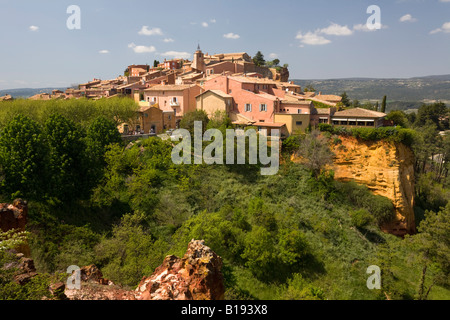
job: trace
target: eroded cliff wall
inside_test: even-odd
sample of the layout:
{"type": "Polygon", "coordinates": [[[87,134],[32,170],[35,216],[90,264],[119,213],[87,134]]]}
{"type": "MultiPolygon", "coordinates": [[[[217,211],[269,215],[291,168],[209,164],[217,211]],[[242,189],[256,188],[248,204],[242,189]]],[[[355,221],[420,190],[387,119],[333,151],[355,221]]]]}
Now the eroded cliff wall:
{"type": "Polygon", "coordinates": [[[391,200],[395,208],[396,214],[396,219],[390,223],[381,226],[384,231],[397,235],[402,236],[408,233],[414,233],[416,228],[415,223],[413,205],[414,207],[414,155],[411,149],[402,144],[393,143],[385,141],[370,142],[358,140],[352,137],[340,137],[343,143],[337,144],[332,148],[336,156],[334,160],[333,170],[335,171],[335,179],[343,181],[349,181],[353,180],[357,183],[365,185],[375,194],[386,197],[391,200]]]}

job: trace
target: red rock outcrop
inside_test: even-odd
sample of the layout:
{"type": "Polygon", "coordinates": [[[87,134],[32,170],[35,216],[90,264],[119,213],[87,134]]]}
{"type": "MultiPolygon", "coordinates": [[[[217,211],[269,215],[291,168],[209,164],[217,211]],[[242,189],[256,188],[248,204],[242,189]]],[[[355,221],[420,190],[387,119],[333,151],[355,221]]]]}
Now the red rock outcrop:
{"type": "MultiPolygon", "coordinates": [[[[14,229],[18,232],[25,231],[27,222],[28,212],[28,207],[27,202],[21,199],[15,199],[12,204],[2,203],[0,205],[0,230],[4,232],[14,229]]],[[[30,249],[28,243],[25,243],[15,248],[17,252],[23,253],[25,256],[30,257],[30,249]]]]}
{"type": "Polygon", "coordinates": [[[150,277],[142,279],[136,290],[138,300],[220,300],[224,299],[224,287],[223,276],[221,272],[222,263],[222,259],[201,241],[192,240],[189,244],[186,254],[181,258],[174,256],[167,256],[162,265],[158,267],[150,277]]]}
{"type": "Polygon", "coordinates": [[[9,204],[5,203],[0,204],[0,229],[5,232],[10,230],[15,229],[19,231],[24,231],[27,222],[28,208],[27,203],[20,199],[15,199],[13,204],[9,204]]]}

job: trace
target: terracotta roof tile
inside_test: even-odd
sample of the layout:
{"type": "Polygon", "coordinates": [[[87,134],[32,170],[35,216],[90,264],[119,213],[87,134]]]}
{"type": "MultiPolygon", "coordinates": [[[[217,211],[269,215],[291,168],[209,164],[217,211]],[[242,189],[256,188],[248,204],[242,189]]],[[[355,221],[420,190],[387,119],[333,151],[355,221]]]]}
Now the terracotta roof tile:
{"type": "Polygon", "coordinates": [[[384,113],[374,111],[366,109],[360,108],[351,108],[353,109],[349,109],[337,112],[333,115],[336,117],[358,117],[377,118],[381,118],[387,115],[384,113]]]}

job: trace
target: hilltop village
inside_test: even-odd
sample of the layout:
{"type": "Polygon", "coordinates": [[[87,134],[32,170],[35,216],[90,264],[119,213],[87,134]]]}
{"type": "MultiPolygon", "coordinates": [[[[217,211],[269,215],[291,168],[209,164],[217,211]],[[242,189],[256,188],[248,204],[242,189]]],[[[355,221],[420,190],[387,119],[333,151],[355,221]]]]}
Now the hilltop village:
{"type": "Polygon", "coordinates": [[[271,68],[257,65],[247,53],[204,54],[199,46],[191,61],[183,59],[165,60],[156,66],[142,65],[129,65],[123,75],[111,80],[94,79],[75,88],[69,88],[64,91],[55,90],[51,93],[40,93],[28,99],[37,100],[83,98],[95,99],[127,96],[135,100],[139,106],[137,118],[120,125],[119,129],[122,134],[159,134],[178,127],[180,121],[185,114],[197,110],[203,110],[211,117],[218,111],[225,112],[237,127],[251,126],[266,130],[270,134],[271,129],[280,129],[283,138],[321,123],[343,126],[358,127],[379,127],[386,124],[384,113],[359,108],[342,110],[341,96],[302,91],[300,86],[289,80],[288,66],[271,68]]]}

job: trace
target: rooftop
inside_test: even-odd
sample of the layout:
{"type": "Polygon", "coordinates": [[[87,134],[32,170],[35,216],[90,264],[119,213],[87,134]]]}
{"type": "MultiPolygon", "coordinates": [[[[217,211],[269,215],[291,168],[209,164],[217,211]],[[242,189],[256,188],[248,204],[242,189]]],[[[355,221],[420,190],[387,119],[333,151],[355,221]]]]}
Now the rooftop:
{"type": "Polygon", "coordinates": [[[386,114],[384,113],[370,110],[361,108],[352,108],[354,109],[349,109],[337,112],[334,115],[334,117],[353,117],[372,118],[381,118],[386,116],[386,114]]]}
{"type": "Polygon", "coordinates": [[[143,91],[182,91],[190,88],[195,86],[197,85],[157,85],[143,91]]]}
{"type": "Polygon", "coordinates": [[[198,95],[197,97],[207,93],[210,92],[211,92],[221,97],[226,98],[232,98],[232,96],[227,94],[220,90],[215,90],[212,89],[208,90],[198,95]]]}

